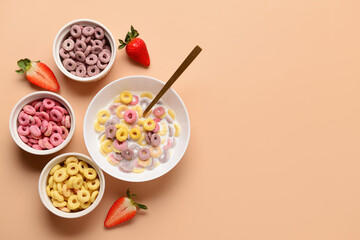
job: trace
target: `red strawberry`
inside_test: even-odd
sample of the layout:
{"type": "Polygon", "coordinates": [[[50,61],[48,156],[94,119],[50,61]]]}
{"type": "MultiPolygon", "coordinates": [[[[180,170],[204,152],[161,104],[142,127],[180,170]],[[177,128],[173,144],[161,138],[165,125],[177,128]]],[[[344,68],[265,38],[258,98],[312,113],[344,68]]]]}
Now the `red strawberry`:
{"type": "Polygon", "coordinates": [[[56,92],[59,91],[60,87],[54,74],[48,66],[43,63],[39,61],[32,61],[26,58],[18,61],[17,64],[20,68],[20,69],[15,71],[20,74],[21,74],[25,73],[27,78],[29,82],[47,90],[56,92]]]}
{"type": "Polygon", "coordinates": [[[130,192],[128,188],[127,193],[127,197],[122,197],[115,201],[115,202],[111,207],[109,211],[105,220],[104,225],[106,227],[111,227],[115,225],[119,224],[130,219],[134,217],[137,211],[137,207],[147,210],[147,208],[145,205],[139,204],[133,201],[132,197],[136,197],[135,193],[130,195],[130,192]]]}
{"type": "Polygon", "coordinates": [[[138,38],[139,34],[131,25],[131,32],[128,32],[125,38],[125,43],[124,41],[119,39],[120,45],[118,48],[121,49],[125,47],[126,45],[126,52],[129,57],[134,60],[147,67],[148,66],[150,65],[150,60],[147,48],[145,43],[142,39],[138,38]]]}

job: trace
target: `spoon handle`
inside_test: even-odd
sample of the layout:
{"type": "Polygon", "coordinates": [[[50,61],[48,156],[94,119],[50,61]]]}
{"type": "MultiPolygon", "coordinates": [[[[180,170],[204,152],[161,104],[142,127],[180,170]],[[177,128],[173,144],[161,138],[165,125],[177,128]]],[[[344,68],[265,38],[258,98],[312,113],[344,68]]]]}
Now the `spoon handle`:
{"type": "Polygon", "coordinates": [[[143,116],[147,116],[146,115],[150,109],[154,106],[163,95],[172,85],[185,70],[193,61],[199,54],[202,50],[199,46],[196,46],[192,51],[182,63],[175,72],[170,78],[159,92],[151,102],[148,107],[147,107],[143,113],[143,116]]]}

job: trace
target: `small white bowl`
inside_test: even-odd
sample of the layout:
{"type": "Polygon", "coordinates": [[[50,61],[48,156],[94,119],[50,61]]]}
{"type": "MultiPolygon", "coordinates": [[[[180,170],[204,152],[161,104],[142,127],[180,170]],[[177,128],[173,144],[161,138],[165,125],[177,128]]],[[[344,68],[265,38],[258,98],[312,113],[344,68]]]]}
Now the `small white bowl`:
{"type": "Polygon", "coordinates": [[[40,198],[45,207],[51,212],[58,216],[65,218],[77,218],[86,215],[96,208],[96,207],[100,202],[104,194],[105,188],[105,180],[104,175],[100,168],[87,156],[83,154],[77,153],[64,153],[54,158],[50,161],[48,163],[43,169],[40,175],[39,180],[38,186],[40,198]],[[72,212],[68,213],[60,210],[53,206],[51,200],[48,196],[46,190],[49,173],[50,171],[56,164],[64,162],[66,158],[71,156],[75,156],[80,160],[87,162],[90,166],[94,168],[97,173],[100,183],[100,188],[99,193],[94,202],[86,209],[76,212],[72,212]]]}
{"type": "Polygon", "coordinates": [[[53,46],[53,55],[55,62],[57,66],[61,71],[66,76],[71,79],[82,82],[91,82],[99,80],[106,76],[112,67],[115,60],[117,48],[116,45],[115,40],[110,31],[102,24],[94,20],[88,19],[78,19],[68,23],[60,29],[55,38],[53,46]],[[67,70],[65,68],[62,63],[59,53],[60,48],[63,41],[69,36],[70,29],[73,24],[92,26],[95,27],[100,27],[104,30],[105,36],[108,41],[110,45],[111,51],[111,57],[110,61],[105,69],[98,74],[94,76],[86,78],[76,76],[72,74],[67,70]]]}
{"type": "Polygon", "coordinates": [[[165,163],[160,165],[152,170],[147,170],[140,174],[134,173],[123,173],[116,167],[109,164],[105,157],[99,152],[100,144],[98,137],[98,133],[95,132],[94,125],[98,111],[108,106],[116,95],[118,95],[123,91],[147,91],[156,95],[164,85],[164,83],[154,78],[145,76],[129,76],[113,81],[98,92],[89,105],[84,120],[84,130],[83,128],[85,143],[88,151],[94,161],[108,174],[118,179],[130,182],[143,182],[158,178],[168,172],[176,166],[183,156],[189,143],[190,135],[190,120],[185,106],[179,95],[171,88],[166,92],[162,98],[176,113],[176,119],[181,127],[181,132],[176,146],[173,150],[170,160],[165,163]]]}
{"type": "Polygon", "coordinates": [[[27,95],[17,102],[12,111],[10,116],[9,127],[11,135],[17,145],[25,151],[33,154],[40,155],[46,155],[55,153],[59,151],[65,147],[71,140],[75,131],[75,115],[73,110],[70,104],[61,96],[55,93],[47,91],[37,91],[39,92],[34,92],[28,95],[27,95]],[[23,107],[33,101],[39,99],[43,98],[49,98],[57,101],[65,107],[69,113],[70,118],[71,122],[71,127],[68,135],[66,139],[58,146],[48,150],[38,150],[31,147],[24,143],[20,138],[17,130],[18,126],[17,119],[19,114],[22,110],[23,107]]]}

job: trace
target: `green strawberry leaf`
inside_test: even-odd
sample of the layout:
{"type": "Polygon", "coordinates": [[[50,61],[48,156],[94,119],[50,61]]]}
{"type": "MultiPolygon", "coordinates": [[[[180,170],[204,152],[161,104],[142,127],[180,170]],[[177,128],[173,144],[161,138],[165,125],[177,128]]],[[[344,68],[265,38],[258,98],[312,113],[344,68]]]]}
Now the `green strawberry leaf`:
{"type": "Polygon", "coordinates": [[[18,73],[21,74],[25,73],[25,70],[21,69],[17,69],[19,70],[14,70],[18,73]]]}
{"type": "Polygon", "coordinates": [[[31,65],[31,60],[30,60],[26,58],[24,59],[22,59],[17,62],[17,64],[21,69],[25,71],[28,70],[28,69],[31,65]]]}
{"type": "Polygon", "coordinates": [[[148,209],[147,206],[141,204],[137,204],[138,207],[142,209],[147,210],[148,209]]]}

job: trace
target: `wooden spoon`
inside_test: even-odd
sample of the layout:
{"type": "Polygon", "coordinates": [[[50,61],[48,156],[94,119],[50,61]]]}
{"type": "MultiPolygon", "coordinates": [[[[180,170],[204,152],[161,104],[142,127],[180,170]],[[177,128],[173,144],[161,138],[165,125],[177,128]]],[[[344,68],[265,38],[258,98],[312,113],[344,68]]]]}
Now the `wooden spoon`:
{"type": "Polygon", "coordinates": [[[199,54],[202,50],[199,46],[196,46],[183,62],[175,72],[170,78],[159,92],[151,102],[148,107],[147,107],[143,113],[143,117],[144,115],[145,117],[148,112],[158,101],[164,94],[172,85],[185,70],[193,61],[199,54]]]}

